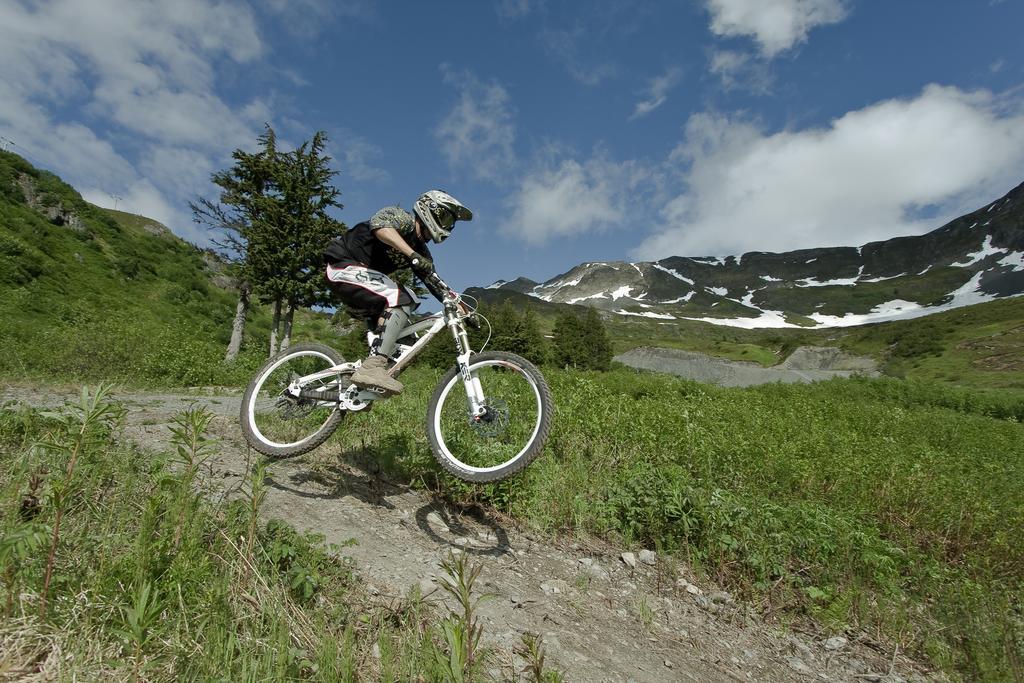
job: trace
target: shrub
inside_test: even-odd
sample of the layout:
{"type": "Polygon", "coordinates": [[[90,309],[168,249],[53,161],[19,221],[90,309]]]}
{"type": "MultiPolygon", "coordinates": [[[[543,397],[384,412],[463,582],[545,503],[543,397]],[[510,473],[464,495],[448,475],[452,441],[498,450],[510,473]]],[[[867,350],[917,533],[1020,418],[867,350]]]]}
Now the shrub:
{"type": "Polygon", "coordinates": [[[612,353],[611,343],[603,322],[597,310],[591,307],[587,309],[587,313],[581,318],[572,313],[563,313],[557,318],[553,333],[553,361],[562,367],[571,367],[579,369],[606,370],[610,368],[612,353]]]}

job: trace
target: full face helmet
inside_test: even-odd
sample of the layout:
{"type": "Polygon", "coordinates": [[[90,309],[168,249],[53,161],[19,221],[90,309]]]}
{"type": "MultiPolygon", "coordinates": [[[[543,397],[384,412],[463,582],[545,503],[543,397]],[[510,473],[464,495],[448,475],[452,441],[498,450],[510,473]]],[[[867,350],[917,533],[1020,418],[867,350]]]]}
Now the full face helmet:
{"type": "Polygon", "coordinates": [[[472,221],[472,212],[452,196],[442,190],[431,190],[426,192],[417,199],[414,205],[414,212],[420,219],[430,238],[436,243],[444,241],[450,234],[455,222],[459,220],[472,221]]]}

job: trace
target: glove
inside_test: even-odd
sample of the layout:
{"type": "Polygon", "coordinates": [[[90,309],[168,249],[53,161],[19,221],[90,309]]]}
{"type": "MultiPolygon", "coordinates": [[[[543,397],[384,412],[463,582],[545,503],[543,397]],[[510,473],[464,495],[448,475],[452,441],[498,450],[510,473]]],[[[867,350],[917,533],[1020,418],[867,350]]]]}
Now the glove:
{"type": "Polygon", "coordinates": [[[414,273],[422,279],[431,276],[435,271],[433,263],[427,258],[414,252],[409,258],[411,267],[414,273]]]}

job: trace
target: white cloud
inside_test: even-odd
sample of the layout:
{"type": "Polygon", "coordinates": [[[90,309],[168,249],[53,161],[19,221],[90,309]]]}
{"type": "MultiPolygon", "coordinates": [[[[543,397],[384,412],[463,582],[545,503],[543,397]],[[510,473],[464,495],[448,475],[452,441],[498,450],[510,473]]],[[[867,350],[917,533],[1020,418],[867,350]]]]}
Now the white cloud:
{"type": "MultiPolygon", "coordinates": [[[[84,188],[81,193],[85,200],[99,206],[137,213],[167,226],[173,225],[179,216],[179,210],[167,202],[162,193],[146,178],[134,183],[115,198],[115,197],[101,189],[90,187],[84,188]]],[[[191,224],[187,226],[178,226],[178,234],[195,241],[201,241],[200,228],[191,224]]]]}
{"type": "Polygon", "coordinates": [[[371,143],[367,140],[347,130],[342,130],[333,136],[330,143],[332,157],[339,159],[338,169],[342,179],[346,176],[358,181],[373,182],[384,182],[390,178],[390,174],[385,170],[374,165],[371,161],[383,155],[381,149],[371,143]]]}
{"type": "MultiPolygon", "coordinates": [[[[268,54],[250,4],[241,0],[55,0],[27,3],[0,0],[0,134],[13,140],[32,163],[55,171],[97,203],[112,207],[111,194],[122,196],[118,208],[159,219],[179,234],[204,243],[206,239],[192,223],[188,201],[217,194],[209,179],[212,171],[229,166],[232,148],[252,148],[265,123],[274,119],[272,93],[236,102],[221,94],[221,78],[235,67],[254,67],[292,83],[301,82],[301,77],[266,62],[268,54]]],[[[258,0],[264,12],[298,14],[309,22],[324,25],[333,17],[372,19],[373,9],[367,0],[296,0],[258,0]]],[[[388,176],[369,163],[380,151],[368,141],[347,131],[332,147],[352,179],[380,181],[388,176]]],[[[308,127],[291,119],[286,126],[308,136],[308,127]]]]}
{"type": "Polygon", "coordinates": [[[636,104],[630,120],[645,116],[664,104],[667,99],[669,91],[676,87],[682,78],[683,72],[679,67],[671,67],[663,75],[650,79],[644,94],[645,98],[636,104]]]}
{"type": "MultiPolygon", "coordinates": [[[[141,175],[150,181],[157,187],[173,187],[177,185],[190,188],[201,187],[209,182],[211,169],[210,153],[177,145],[154,144],[142,152],[136,166],[141,175]]],[[[229,150],[225,149],[224,154],[226,167],[229,150]]]]}
{"type": "Polygon", "coordinates": [[[705,0],[706,7],[711,14],[711,31],[720,36],[751,36],[757,41],[763,54],[768,57],[774,56],[805,40],[810,30],[817,26],[840,22],[848,15],[842,0],[705,0]]]}
{"type": "Polygon", "coordinates": [[[583,85],[595,86],[617,75],[619,70],[617,66],[602,58],[592,59],[584,56],[583,45],[595,42],[602,43],[605,37],[597,38],[582,27],[577,27],[572,30],[547,29],[540,34],[541,42],[548,54],[563,64],[572,78],[583,85]]]}
{"type": "Polygon", "coordinates": [[[767,133],[751,122],[710,114],[693,115],[688,122],[685,141],[672,153],[671,162],[678,164],[685,190],[663,205],[663,223],[670,226],[645,240],[633,253],[640,258],[662,258],[667,255],[736,254],[752,250],[781,251],[812,246],[853,245],[904,234],[919,234],[1006,191],[1024,177],[1024,107],[1021,102],[982,91],[970,92],[931,84],[913,99],[884,101],[844,115],[825,128],[767,133]],[[925,220],[915,217],[928,208],[939,217],[925,220]]]}
{"type": "Polygon", "coordinates": [[[599,231],[625,222],[638,199],[636,192],[639,186],[650,179],[648,171],[635,161],[616,162],[608,159],[600,150],[588,160],[581,162],[553,152],[522,178],[518,189],[508,200],[509,216],[501,229],[523,238],[529,243],[540,244],[553,237],[569,236],[599,231]]]}
{"type": "Polygon", "coordinates": [[[101,198],[111,193],[125,197],[118,207],[137,212],[150,211],[181,233],[191,228],[186,201],[207,190],[209,173],[234,146],[251,145],[261,124],[270,117],[269,107],[259,99],[236,104],[221,98],[216,91],[218,63],[246,64],[262,58],[265,52],[251,9],[235,0],[204,1],[108,0],[55,0],[43,3],[0,3],[0,63],[5,64],[0,89],[0,132],[16,141],[35,163],[56,170],[74,185],[90,189],[90,196],[101,198]]]}
{"type": "Polygon", "coordinates": [[[511,99],[506,89],[496,82],[484,83],[467,71],[457,73],[447,65],[441,65],[445,83],[455,88],[459,94],[455,105],[434,132],[443,153],[453,167],[470,169],[478,178],[494,180],[504,177],[509,167],[515,163],[514,149],[515,129],[511,99]]]}
{"type": "Polygon", "coordinates": [[[745,52],[726,50],[712,51],[709,61],[709,69],[711,73],[719,78],[723,88],[727,90],[741,89],[756,94],[766,94],[770,92],[772,84],[772,77],[767,64],[763,61],[755,59],[745,52]]]}

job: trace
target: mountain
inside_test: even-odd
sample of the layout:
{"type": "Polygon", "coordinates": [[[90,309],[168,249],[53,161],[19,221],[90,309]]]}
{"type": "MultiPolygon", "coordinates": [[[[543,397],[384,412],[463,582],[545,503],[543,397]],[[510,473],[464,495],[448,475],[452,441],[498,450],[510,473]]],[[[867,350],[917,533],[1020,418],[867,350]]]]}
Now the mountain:
{"type": "Polygon", "coordinates": [[[919,316],[975,303],[1024,294],[1024,182],[1003,197],[922,236],[900,237],[853,247],[814,248],[781,253],[753,252],[727,257],[670,257],[654,262],[587,262],[540,284],[521,277],[509,282],[500,281],[473,293],[486,301],[500,301],[513,292],[528,295],[544,302],[593,306],[620,316],[639,316],[667,322],[687,319],[743,328],[790,327],[839,327],[919,316]]]}

